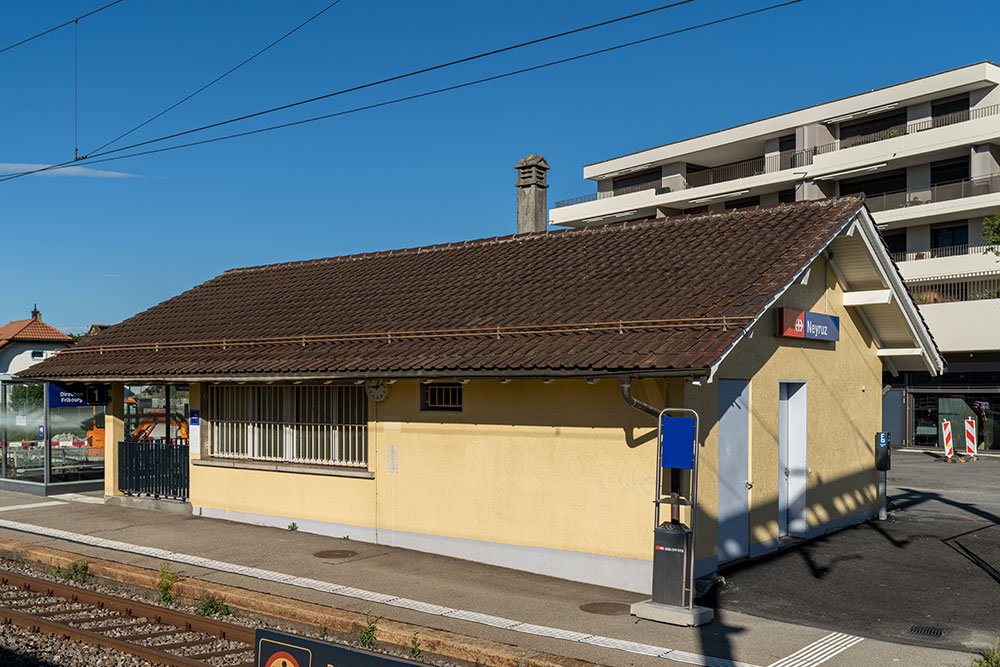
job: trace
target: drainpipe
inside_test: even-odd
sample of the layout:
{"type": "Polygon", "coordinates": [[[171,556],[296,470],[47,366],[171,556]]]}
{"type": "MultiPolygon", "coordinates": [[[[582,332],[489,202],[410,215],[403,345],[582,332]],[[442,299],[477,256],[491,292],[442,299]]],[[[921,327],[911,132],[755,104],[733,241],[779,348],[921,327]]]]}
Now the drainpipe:
{"type": "Polygon", "coordinates": [[[632,379],[626,376],[620,377],[621,391],[624,401],[630,406],[659,419],[660,410],[637,399],[632,395],[630,385],[632,379]]]}

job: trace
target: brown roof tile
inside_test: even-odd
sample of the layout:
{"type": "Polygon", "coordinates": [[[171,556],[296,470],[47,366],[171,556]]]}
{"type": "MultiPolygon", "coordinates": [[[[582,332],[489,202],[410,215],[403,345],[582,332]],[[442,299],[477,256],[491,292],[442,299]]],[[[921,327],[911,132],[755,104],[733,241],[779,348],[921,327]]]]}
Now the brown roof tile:
{"type": "Polygon", "coordinates": [[[419,248],[234,269],[112,327],[31,368],[33,377],[94,379],[197,378],[261,375],[339,377],[430,375],[569,375],[706,368],[720,357],[742,329],[826,245],[862,205],[858,198],[839,198],[635,223],[620,223],[586,229],[508,236],[419,248]]]}

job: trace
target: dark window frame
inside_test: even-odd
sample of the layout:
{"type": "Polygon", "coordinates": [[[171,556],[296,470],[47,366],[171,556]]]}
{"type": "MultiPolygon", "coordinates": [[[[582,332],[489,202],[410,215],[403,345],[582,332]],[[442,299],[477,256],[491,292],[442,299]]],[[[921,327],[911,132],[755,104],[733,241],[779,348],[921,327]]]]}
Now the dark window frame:
{"type": "Polygon", "coordinates": [[[434,382],[430,383],[422,383],[420,387],[420,412],[446,412],[459,413],[464,411],[464,385],[459,382],[434,382]]]}

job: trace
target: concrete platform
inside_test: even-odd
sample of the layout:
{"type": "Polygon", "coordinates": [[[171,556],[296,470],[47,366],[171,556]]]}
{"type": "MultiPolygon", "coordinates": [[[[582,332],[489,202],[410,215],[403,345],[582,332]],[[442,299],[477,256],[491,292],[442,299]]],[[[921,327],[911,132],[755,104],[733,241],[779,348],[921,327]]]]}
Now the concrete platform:
{"type": "MultiPolygon", "coordinates": [[[[518,647],[527,655],[546,654],[622,667],[659,667],[684,664],[705,664],[714,667],[768,666],[828,636],[830,630],[785,623],[719,609],[714,621],[695,627],[674,626],[629,616],[629,607],[647,596],[408,550],[290,530],[107,504],[98,495],[40,501],[36,496],[0,491],[0,520],[8,522],[0,537],[67,551],[94,558],[158,571],[166,560],[180,576],[361,614],[369,612],[388,621],[406,623],[518,647]],[[586,612],[597,602],[614,616],[586,612]]],[[[970,664],[970,655],[858,638],[860,643],[822,663],[829,667],[846,667],[850,665],[933,667],[970,664]]]]}
{"type": "Polygon", "coordinates": [[[715,613],[713,609],[695,605],[691,608],[681,607],[656,603],[650,599],[633,603],[630,608],[631,615],[640,618],[683,627],[695,627],[703,625],[712,621],[715,613]]]}

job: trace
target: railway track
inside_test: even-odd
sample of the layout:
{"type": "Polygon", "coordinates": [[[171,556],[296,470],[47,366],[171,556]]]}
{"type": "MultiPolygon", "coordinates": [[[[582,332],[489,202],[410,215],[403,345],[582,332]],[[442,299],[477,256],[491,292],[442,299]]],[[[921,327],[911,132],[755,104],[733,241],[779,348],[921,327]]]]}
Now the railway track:
{"type": "Polygon", "coordinates": [[[203,667],[207,665],[249,667],[254,665],[254,630],[216,620],[14,573],[0,571],[0,620],[36,632],[42,632],[120,651],[163,665],[181,667],[203,667]]]}

